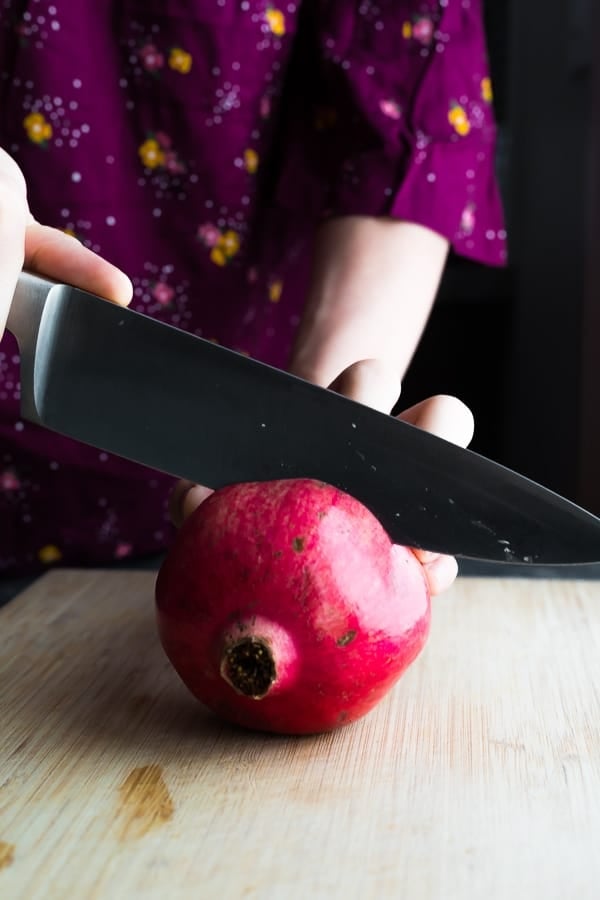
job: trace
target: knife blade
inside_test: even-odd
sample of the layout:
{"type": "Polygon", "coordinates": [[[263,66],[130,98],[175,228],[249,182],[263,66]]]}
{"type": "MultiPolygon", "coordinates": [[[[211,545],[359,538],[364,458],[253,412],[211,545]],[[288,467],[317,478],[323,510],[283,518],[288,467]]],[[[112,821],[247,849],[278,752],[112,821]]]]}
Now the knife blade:
{"type": "Polygon", "coordinates": [[[229,483],[309,476],[335,485],[363,502],[377,516],[395,542],[461,557],[531,565],[579,564],[600,561],[600,519],[567,499],[500,464],[342,396],[233,351],[76,288],[22,272],[13,299],[6,327],[16,336],[20,351],[22,416],[33,423],[159,471],[216,488],[229,483]]]}

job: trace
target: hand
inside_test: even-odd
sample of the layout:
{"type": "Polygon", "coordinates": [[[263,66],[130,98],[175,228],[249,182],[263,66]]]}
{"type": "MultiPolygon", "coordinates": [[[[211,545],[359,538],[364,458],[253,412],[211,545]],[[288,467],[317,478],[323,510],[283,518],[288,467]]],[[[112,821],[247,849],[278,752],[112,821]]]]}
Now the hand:
{"type": "MultiPolygon", "coordinates": [[[[434,301],[448,253],[448,241],[440,235],[415,223],[362,216],[349,216],[331,220],[323,226],[318,236],[311,286],[290,361],[290,369],[308,380],[327,385],[359,401],[389,414],[398,399],[401,381],[419,341],[434,301]],[[356,365],[356,360],[371,360],[356,365]]],[[[404,412],[401,418],[464,446],[470,441],[473,429],[472,415],[457,399],[446,397],[434,397],[404,412]]],[[[457,562],[450,557],[415,550],[424,568],[432,594],[440,593],[452,584],[457,572],[457,562]]]]}
{"type": "MultiPolygon", "coordinates": [[[[393,369],[377,360],[366,360],[350,366],[330,387],[336,391],[383,412],[389,412],[396,403],[400,389],[399,381],[393,369]]],[[[473,432],[473,419],[469,409],[456,398],[440,395],[428,399],[404,411],[399,418],[464,447],[470,442],[473,432]]],[[[423,567],[432,597],[450,588],[457,575],[457,561],[452,557],[421,550],[413,550],[423,567]]],[[[177,527],[212,493],[211,489],[186,481],[179,481],[170,498],[170,511],[172,520],[177,527]]]]}
{"type": "Polygon", "coordinates": [[[18,276],[23,268],[54,279],[72,284],[124,305],[129,304],[132,294],[132,286],[127,277],[118,269],[82,245],[79,241],[59,230],[41,225],[34,220],[28,206],[25,181],[22,173],[15,161],[0,148],[0,339],[3,333],[18,276]]]}
{"type": "MultiPolygon", "coordinates": [[[[469,409],[458,399],[447,395],[436,395],[403,411],[398,418],[461,446],[467,446],[472,439],[474,427],[473,417],[469,409]]],[[[400,392],[400,383],[394,370],[377,360],[365,360],[349,367],[332,385],[334,389],[355,400],[383,412],[390,412],[397,402],[400,392]]],[[[458,567],[454,557],[423,550],[412,550],[423,566],[432,596],[438,595],[449,588],[456,578],[458,567]]]]}
{"type": "MultiPolygon", "coordinates": [[[[318,238],[311,286],[289,364],[290,371],[314,383],[326,386],[387,414],[394,406],[400,393],[401,380],[419,340],[432,306],[448,253],[448,242],[438,234],[413,223],[354,216],[333,220],[322,227],[318,238]]],[[[405,411],[400,417],[416,425],[462,445],[470,443],[473,430],[472,414],[462,403],[454,398],[438,395],[405,411]]],[[[457,563],[453,557],[415,550],[415,554],[423,566],[433,596],[450,587],[457,574],[457,563]]],[[[211,493],[210,489],[187,482],[178,483],[171,497],[171,518],[177,526],[211,493]]]]}

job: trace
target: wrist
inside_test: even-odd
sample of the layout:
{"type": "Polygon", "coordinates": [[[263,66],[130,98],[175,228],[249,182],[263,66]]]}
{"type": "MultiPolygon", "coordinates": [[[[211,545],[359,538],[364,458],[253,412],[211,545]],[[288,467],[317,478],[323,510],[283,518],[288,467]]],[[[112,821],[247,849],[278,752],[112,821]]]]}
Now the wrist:
{"type": "Polygon", "coordinates": [[[301,376],[322,384],[329,384],[349,365],[362,359],[377,359],[394,370],[402,377],[424,328],[435,297],[448,253],[448,242],[439,235],[419,225],[387,219],[348,217],[327,222],[318,235],[310,289],[290,361],[290,369],[301,376]]]}

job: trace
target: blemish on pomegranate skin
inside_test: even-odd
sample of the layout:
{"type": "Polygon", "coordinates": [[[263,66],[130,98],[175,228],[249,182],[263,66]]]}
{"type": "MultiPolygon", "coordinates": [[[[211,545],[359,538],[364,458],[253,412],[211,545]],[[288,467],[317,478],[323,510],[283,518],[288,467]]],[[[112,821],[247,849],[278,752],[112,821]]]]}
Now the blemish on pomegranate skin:
{"type": "Polygon", "coordinates": [[[15,849],[14,845],[0,840],[0,871],[12,864],[14,860],[15,849]]]}
{"type": "Polygon", "coordinates": [[[303,552],[305,545],[305,541],[304,537],[294,537],[292,544],[294,551],[299,552],[303,552]]]}
{"type": "Polygon", "coordinates": [[[357,635],[357,630],[349,630],[336,641],[337,646],[344,647],[351,643],[355,639],[357,635]]]}
{"type": "Polygon", "coordinates": [[[119,817],[122,822],[120,836],[122,840],[139,839],[155,828],[165,824],[173,818],[174,806],[168,789],[163,777],[163,770],[159,765],[153,764],[133,769],[119,788],[120,802],[119,817]]]}

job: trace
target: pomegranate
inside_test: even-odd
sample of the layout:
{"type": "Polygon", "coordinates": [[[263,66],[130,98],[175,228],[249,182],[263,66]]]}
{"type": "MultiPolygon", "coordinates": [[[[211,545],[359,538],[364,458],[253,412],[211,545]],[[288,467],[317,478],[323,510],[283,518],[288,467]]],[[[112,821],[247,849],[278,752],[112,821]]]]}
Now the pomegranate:
{"type": "Polygon", "coordinates": [[[422,568],[411,550],[393,543],[377,519],[355,498],[327,484],[309,479],[289,479],[259,483],[243,483],[221,488],[208,497],[182,526],[160,569],[156,584],[156,606],[159,635],[167,656],[185,684],[200,701],[224,719],[248,728],[290,734],[315,733],[334,729],[366,714],[390,689],[424,646],[430,626],[430,596],[422,568]]]}

